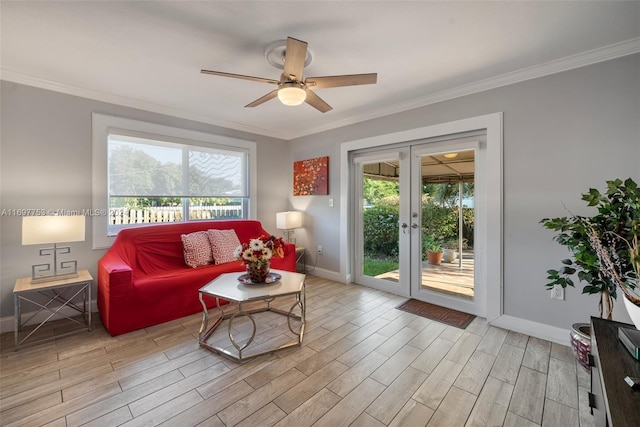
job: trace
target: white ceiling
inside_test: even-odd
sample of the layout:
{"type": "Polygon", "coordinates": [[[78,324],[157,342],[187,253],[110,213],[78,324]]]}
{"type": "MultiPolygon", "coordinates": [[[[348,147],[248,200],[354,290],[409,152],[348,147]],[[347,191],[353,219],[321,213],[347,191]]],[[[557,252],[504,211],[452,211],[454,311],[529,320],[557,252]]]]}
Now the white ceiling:
{"type": "Polygon", "coordinates": [[[1,1],[1,69],[3,79],[274,137],[289,139],[491,88],[640,51],[640,2],[531,1],[527,2],[343,1],[211,1],[101,2],[89,1],[11,2],[1,1]],[[319,89],[316,93],[335,108],[324,115],[306,104],[289,108],[274,100],[253,109],[243,106],[272,90],[272,85],[200,74],[201,68],[278,79],[281,71],[269,65],[264,56],[265,46],[289,36],[308,42],[315,60],[305,70],[305,76],[316,76],[378,72],[377,85],[319,89]]]}

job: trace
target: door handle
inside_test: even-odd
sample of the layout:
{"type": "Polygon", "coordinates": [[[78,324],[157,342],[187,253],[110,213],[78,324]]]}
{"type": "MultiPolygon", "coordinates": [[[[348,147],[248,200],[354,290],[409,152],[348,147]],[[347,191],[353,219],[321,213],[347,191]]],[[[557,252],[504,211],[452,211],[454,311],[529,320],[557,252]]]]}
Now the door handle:
{"type": "Polygon", "coordinates": [[[406,229],[408,226],[408,224],[407,223],[403,223],[401,224],[402,232],[405,233],[406,233],[406,229]]]}
{"type": "Polygon", "coordinates": [[[412,223],[411,227],[414,229],[420,228],[419,227],[419,225],[415,223],[412,223]]]}

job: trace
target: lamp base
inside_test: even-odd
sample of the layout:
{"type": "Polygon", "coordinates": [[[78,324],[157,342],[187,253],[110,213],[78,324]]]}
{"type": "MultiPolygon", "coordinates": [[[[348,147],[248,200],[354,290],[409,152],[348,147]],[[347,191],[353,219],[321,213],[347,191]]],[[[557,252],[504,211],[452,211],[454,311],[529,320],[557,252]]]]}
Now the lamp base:
{"type": "MultiPolygon", "coordinates": [[[[289,243],[296,243],[292,241],[291,235],[293,234],[293,230],[289,229],[286,229],[283,234],[284,234],[285,238],[285,241],[289,243]]],[[[294,238],[293,240],[295,240],[294,238]]]]}
{"type": "Polygon", "coordinates": [[[44,256],[53,255],[53,267],[51,263],[37,264],[32,266],[32,275],[31,284],[70,279],[79,277],[77,270],[77,260],[67,261],[62,261],[58,264],[57,253],[66,254],[70,253],[70,247],[59,247],[54,243],[53,247],[40,249],[40,256],[44,256]],[[41,273],[52,272],[52,274],[43,274],[41,273]]]}

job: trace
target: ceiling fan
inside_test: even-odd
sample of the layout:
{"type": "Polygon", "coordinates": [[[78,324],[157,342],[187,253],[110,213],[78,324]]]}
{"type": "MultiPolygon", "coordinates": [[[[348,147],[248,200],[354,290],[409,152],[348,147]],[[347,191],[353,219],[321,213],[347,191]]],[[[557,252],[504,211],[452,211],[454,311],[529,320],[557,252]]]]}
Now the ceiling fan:
{"type": "Polygon", "coordinates": [[[305,102],[323,113],[329,111],[333,108],[314,93],[313,89],[369,84],[375,84],[377,80],[377,73],[345,75],[314,77],[303,78],[303,71],[307,57],[307,42],[288,37],[286,43],[286,47],[282,53],[284,64],[283,71],[279,80],[270,79],[202,69],[200,73],[247,80],[277,85],[278,88],[248,104],[244,107],[254,107],[262,104],[276,97],[285,105],[299,105],[305,102]]]}

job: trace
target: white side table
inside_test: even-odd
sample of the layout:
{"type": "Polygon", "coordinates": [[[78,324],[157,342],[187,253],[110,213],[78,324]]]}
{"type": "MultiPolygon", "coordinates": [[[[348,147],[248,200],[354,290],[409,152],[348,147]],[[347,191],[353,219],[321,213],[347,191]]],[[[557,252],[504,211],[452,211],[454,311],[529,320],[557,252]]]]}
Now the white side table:
{"type": "Polygon", "coordinates": [[[31,277],[21,278],[16,280],[13,291],[14,301],[14,342],[16,351],[37,331],[46,323],[56,316],[64,318],[84,327],[82,329],[70,331],[55,337],[40,340],[36,342],[44,342],[54,338],[58,338],[84,330],[91,331],[91,287],[93,279],[88,270],[82,270],[78,272],[79,277],[33,284],[31,282],[31,277]],[[26,301],[40,308],[23,323],[28,323],[43,311],[51,313],[25,336],[21,338],[20,334],[23,325],[22,316],[22,301],[26,301]],[[83,318],[83,323],[60,312],[66,307],[73,309],[81,313],[83,318]],[[34,292],[49,299],[44,304],[29,298],[34,292]],[[83,300],[81,306],[73,302],[74,297],[83,294],[83,300]],[[54,301],[61,303],[61,305],[52,307],[54,301]]]}

